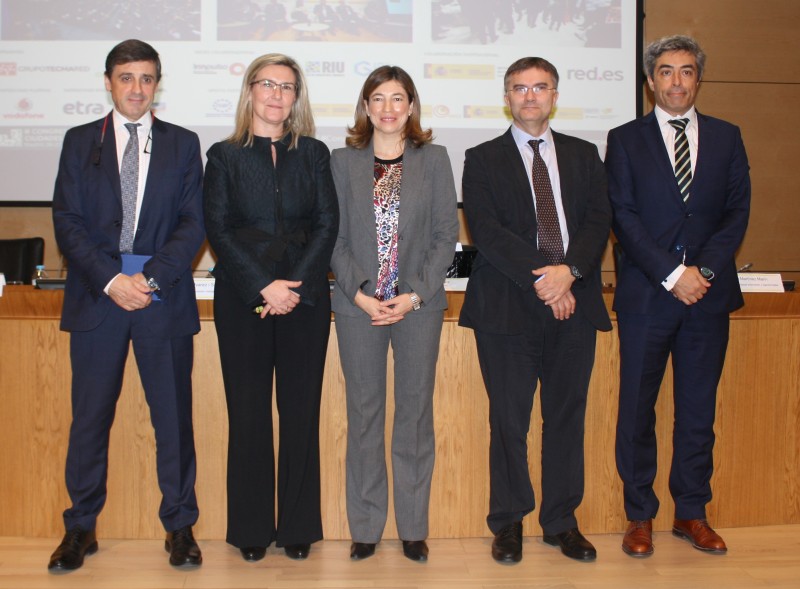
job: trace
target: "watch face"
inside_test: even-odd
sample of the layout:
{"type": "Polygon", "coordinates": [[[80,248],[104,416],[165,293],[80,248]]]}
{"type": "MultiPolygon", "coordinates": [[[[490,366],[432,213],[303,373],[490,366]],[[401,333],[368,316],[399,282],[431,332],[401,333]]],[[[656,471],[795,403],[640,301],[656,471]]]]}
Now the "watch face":
{"type": "Polygon", "coordinates": [[[700,270],[702,276],[705,278],[710,280],[714,277],[714,273],[711,269],[704,267],[703,266],[700,270]]]}

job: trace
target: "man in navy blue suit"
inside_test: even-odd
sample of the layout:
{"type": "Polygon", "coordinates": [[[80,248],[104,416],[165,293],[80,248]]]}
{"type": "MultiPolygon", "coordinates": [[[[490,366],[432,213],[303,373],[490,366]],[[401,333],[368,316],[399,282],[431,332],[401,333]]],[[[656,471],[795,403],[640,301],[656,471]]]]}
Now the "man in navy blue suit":
{"type": "Polygon", "coordinates": [[[158,53],[144,41],[127,40],[114,47],[106,59],[105,83],[115,107],[104,119],[70,129],[65,136],[54,193],[53,216],[57,244],[69,263],[60,328],[71,333],[72,415],[65,481],[73,505],[63,513],[66,533],[47,566],[52,573],[65,572],[82,567],[85,555],[97,552],[96,519],[105,503],[109,437],[131,341],[155,432],[157,451],[157,475],[163,499],[158,514],[167,532],[166,546],[172,566],[198,566],[203,559],[191,530],[199,515],[194,488],[196,468],[192,421],[192,393],[193,335],[200,329],[191,265],[204,237],[202,214],[202,162],[197,134],[155,118],[150,111],[162,72],[158,53]]]}
{"type": "Polygon", "coordinates": [[[705,506],[711,499],[716,392],[728,344],[729,313],[744,305],[733,257],[744,236],[749,216],[750,194],[749,167],[740,131],[735,125],[698,113],[694,106],[705,63],[705,55],[695,40],[685,36],[666,37],[649,45],[644,54],[645,71],[656,105],[652,113],[609,132],[606,164],[613,214],[613,230],[624,252],[618,272],[614,306],[618,320],[621,362],[619,411],[616,444],[617,467],[624,485],[625,510],[629,523],[621,548],[632,557],[653,554],[652,521],[660,505],[652,487],[656,472],[655,403],[670,353],[674,372],[674,404],[673,457],[668,485],[676,507],[672,534],[687,540],[698,550],[720,554],[727,551],[724,541],[707,523],[705,506]]]}

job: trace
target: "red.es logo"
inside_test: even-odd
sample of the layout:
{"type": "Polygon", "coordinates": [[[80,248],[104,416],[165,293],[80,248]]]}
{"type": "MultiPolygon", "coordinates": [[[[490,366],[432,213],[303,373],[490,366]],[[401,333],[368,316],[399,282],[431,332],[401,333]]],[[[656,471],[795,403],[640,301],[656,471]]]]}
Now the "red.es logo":
{"type": "Polygon", "coordinates": [[[0,76],[13,76],[17,75],[17,66],[16,62],[0,62],[0,76]]]}

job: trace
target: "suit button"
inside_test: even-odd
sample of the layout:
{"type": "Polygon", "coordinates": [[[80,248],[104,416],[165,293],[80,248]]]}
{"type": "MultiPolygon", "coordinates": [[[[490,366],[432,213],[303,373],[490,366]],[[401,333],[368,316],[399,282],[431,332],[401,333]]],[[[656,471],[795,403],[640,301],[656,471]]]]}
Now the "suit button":
{"type": "Polygon", "coordinates": [[[119,259],[119,256],[115,255],[113,255],[111,256],[112,260],[116,260],[115,261],[119,259]]]}
{"type": "Polygon", "coordinates": [[[117,221],[113,221],[115,222],[113,223],[115,227],[117,227],[121,226],[121,223],[118,219],[117,221]]]}
{"type": "Polygon", "coordinates": [[[688,211],[685,215],[685,219],[686,217],[687,219],[692,217],[693,215],[693,213],[689,212],[688,211]]]}

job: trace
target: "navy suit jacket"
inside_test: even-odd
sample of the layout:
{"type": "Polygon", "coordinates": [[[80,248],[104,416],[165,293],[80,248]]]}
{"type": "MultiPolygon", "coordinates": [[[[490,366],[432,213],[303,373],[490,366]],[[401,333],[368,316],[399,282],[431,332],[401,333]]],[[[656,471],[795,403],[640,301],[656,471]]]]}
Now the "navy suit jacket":
{"type": "MultiPolygon", "coordinates": [[[[53,200],[53,216],[57,243],[68,264],[61,328],[66,331],[89,331],[101,323],[114,303],[102,290],[120,272],[122,264],[119,247],[122,218],[121,192],[113,120],[109,114],[105,137],[101,138],[105,118],[69,130],[65,135],[53,200]]],[[[156,335],[165,337],[187,335],[200,330],[191,263],[204,239],[202,212],[202,165],[198,135],[181,127],[153,119],[151,155],[142,204],[132,253],[153,256],[144,266],[144,275],[155,278],[159,285],[161,301],[135,312],[145,314],[147,324],[156,335]]]]}
{"type": "Polygon", "coordinates": [[[655,114],[651,113],[610,131],[606,159],[610,198],[614,214],[613,230],[625,253],[618,270],[614,310],[642,314],[653,313],[676,304],[676,300],[661,284],[681,262],[684,250],[675,251],[678,246],[687,247],[685,265],[710,268],[716,275],[708,292],[696,305],[701,310],[712,313],[728,313],[743,305],[734,258],[735,252],[741,243],[748,223],[750,198],[749,166],[739,128],[724,121],[697,113],[698,133],[698,154],[688,201],[684,203],[680,194],[668,154],[655,114]]]}
{"type": "MultiPolygon", "coordinates": [[[[463,179],[463,204],[470,231],[478,252],[472,268],[459,323],[463,326],[498,334],[518,334],[525,330],[534,305],[544,305],[535,294],[532,270],[549,265],[537,249],[537,231],[534,198],[523,160],[510,130],[501,136],[466,151],[463,179]]],[[[595,145],[580,139],[552,132],[558,163],[561,193],[569,235],[569,244],[564,264],[576,266],[584,279],[573,282],[572,291],[576,300],[576,313],[582,313],[597,330],[610,331],[611,325],[603,299],[600,266],[601,258],[608,239],[611,217],[604,169],[595,145]]]]}

